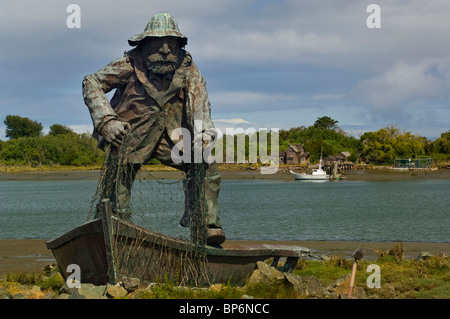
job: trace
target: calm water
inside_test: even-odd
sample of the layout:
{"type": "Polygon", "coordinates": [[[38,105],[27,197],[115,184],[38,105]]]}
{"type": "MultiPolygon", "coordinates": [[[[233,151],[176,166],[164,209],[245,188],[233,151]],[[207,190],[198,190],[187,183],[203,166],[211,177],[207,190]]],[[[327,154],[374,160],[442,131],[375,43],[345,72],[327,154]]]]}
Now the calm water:
{"type": "MultiPolygon", "coordinates": [[[[296,181],[289,182],[258,180],[244,180],[234,181],[224,180],[222,185],[219,198],[223,225],[229,239],[317,240],[411,241],[438,242],[450,242],[450,180],[386,181],[378,182],[348,181],[319,183],[296,181]]],[[[0,238],[54,238],[86,221],[97,181],[0,181],[0,238]]],[[[151,229],[175,236],[187,237],[188,232],[177,224],[183,211],[184,199],[181,183],[160,184],[153,181],[136,182],[133,195],[133,205],[135,212],[135,222],[151,229]]]]}

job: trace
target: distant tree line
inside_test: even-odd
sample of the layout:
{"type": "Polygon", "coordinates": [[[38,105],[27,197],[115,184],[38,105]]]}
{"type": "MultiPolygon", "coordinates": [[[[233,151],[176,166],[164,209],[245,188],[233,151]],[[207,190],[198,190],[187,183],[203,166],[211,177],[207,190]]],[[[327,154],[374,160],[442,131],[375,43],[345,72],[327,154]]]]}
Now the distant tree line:
{"type": "MultiPolygon", "coordinates": [[[[392,126],[381,129],[375,132],[366,132],[358,138],[351,136],[338,127],[338,121],[327,116],[317,118],[314,124],[308,127],[303,126],[279,131],[279,151],[285,151],[290,144],[304,144],[305,151],[309,152],[311,156],[311,162],[316,162],[321,156],[336,155],[343,151],[350,152],[349,161],[377,164],[392,164],[396,158],[414,158],[418,156],[429,156],[436,162],[450,161],[450,130],[441,134],[440,138],[431,141],[424,137],[416,136],[392,126]]],[[[0,163],[14,165],[71,165],[80,166],[101,164],[104,159],[104,152],[97,147],[97,142],[89,133],[77,134],[67,127],[59,124],[53,124],[48,134],[44,135],[42,131],[43,127],[41,123],[15,115],[7,115],[4,121],[6,127],[5,134],[10,140],[0,142],[0,163]]],[[[270,132],[267,136],[268,146],[268,154],[270,154],[270,132]]],[[[248,137],[246,137],[245,153],[248,157],[248,137]]],[[[237,136],[233,136],[234,148],[238,145],[237,136]]],[[[231,137],[225,136],[223,146],[225,151],[226,139],[231,137]]]]}
{"type": "Polygon", "coordinates": [[[375,132],[367,132],[363,134],[358,138],[349,135],[337,126],[338,122],[326,116],[316,119],[314,125],[307,127],[299,127],[280,131],[280,151],[286,150],[289,144],[304,144],[305,151],[310,153],[312,162],[317,161],[322,151],[324,157],[331,155],[336,155],[344,150],[351,154],[349,160],[355,162],[361,162],[380,165],[385,164],[392,164],[396,158],[409,158],[413,159],[419,156],[430,156],[435,162],[446,161],[450,160],[450,130],[441,134],[440,138],[431,141],[424,137],[414,135],[406,131],[400,131],[398,128],[391,126],[383,128],[375,132]]]}
{"type": "Polygon", "coordinates": [[[78,134],[69,128],[59,124],[52,125],[48,134],[44,135],[42,131],[43,127],[41,123],[22,117],[15,115],[7,115],[4,122],[6,126],[5,135],[10,139],[4,142],[0,140],[0,163],[14,165],[28,165],[32,166],[43,165],[67,165],[80,166],[101,164],[103,162],[104,154],[97,146],[97,142],[89,133],[78,134]]]}

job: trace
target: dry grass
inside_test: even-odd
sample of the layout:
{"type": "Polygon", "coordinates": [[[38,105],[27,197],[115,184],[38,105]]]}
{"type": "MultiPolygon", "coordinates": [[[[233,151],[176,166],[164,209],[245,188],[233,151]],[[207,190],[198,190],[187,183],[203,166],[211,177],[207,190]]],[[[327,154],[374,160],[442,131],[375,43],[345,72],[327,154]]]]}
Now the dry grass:
{"type": "Polygon", "coordinates": [[[74,166],[52,165],[41,165],[37,166],[19,165],[8,165],[0,164],[0,172],[9,173],[37,172],[68,171],[77,171],[98,170],[102,167],[98,165],[80,166],[74,166]]]}
{"type": "Polygon", "coordinates": [[[404,259],[404,253],[405,249],[402,243],[396,243],[394,246],[386,251],[380,250],[381,249],[376,250],[377,253],[379,258],[383,258],[387,256],[391,256],[395,261],[400,261],[404,259]]]}

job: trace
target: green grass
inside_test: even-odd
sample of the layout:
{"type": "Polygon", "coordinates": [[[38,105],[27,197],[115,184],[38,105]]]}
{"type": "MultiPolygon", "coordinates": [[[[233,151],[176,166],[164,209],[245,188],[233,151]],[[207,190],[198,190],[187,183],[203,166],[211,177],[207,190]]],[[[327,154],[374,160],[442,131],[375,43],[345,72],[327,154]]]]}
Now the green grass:
{"type": "MultiPolygon", "coordinates": [[[[422,299],[427,298],[450,299],[450,258],[445,256],[434,256],[424,260],[405,260],[399,255],[384,255],[373,262],[363,260],[359,260],[355,280],[355,286],[363,287],[368,298],[397,299],[422,299]],[[375,264],[381,267],[381,288],[367,288],[367,278],[372,273],[366,272],[368,264],[375,264]]],[[[339,257],[334,257],[327,261],[307,261],[299,264],[293,273],[303,276],[312,275],[319,279],[322,284],[327,286],[335,280],[344,275],[351,273],[351,268],[352,260],[344,260],[339,257]]]]}
{"type": "Polygon", "coordinates": [[[347,266],[334,265],[330,262],[326,261],[307,261],[300,267],[297,266],[293,273],[302,276],[309,276],[311,275],[319,279],[319,280],[323,285],[328,286],[332,282],[337,279],[351,272],[351,265],[349,270],[347,266]]]}

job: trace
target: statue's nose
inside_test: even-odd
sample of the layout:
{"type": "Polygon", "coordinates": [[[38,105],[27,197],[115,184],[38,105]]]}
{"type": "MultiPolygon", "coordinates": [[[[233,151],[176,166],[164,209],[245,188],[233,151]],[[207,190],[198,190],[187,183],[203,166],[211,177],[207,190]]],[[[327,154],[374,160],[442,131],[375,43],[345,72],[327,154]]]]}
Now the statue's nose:
{"type": "Polygon", "coordinates": [[[160,53],[169,54],[171,52],[168,44],[166,43],[168,42],[164,42],[161,47],[159,51],[160,53]]]}

